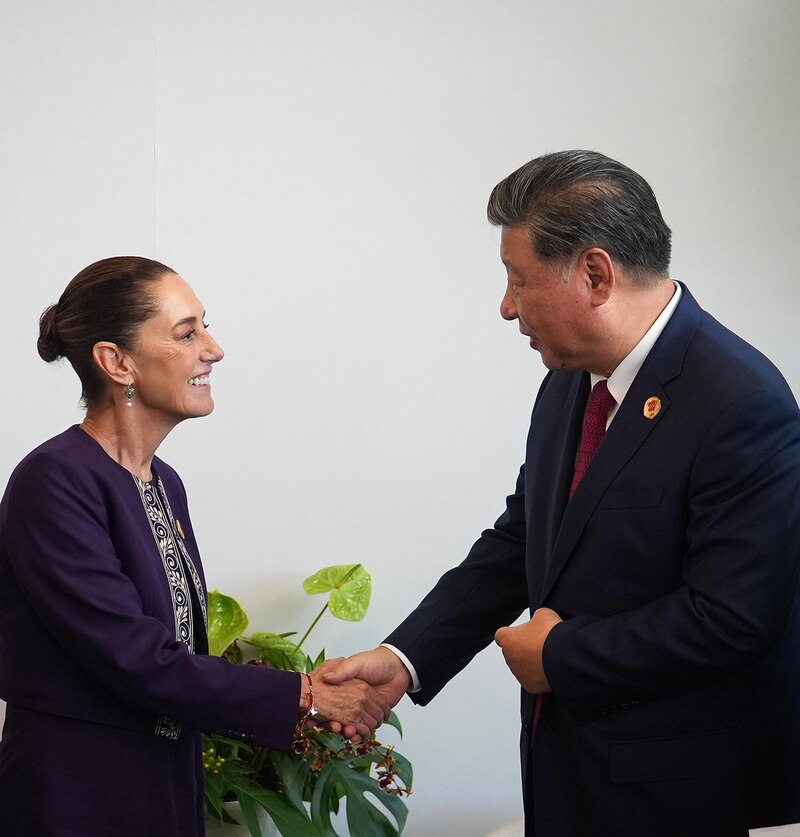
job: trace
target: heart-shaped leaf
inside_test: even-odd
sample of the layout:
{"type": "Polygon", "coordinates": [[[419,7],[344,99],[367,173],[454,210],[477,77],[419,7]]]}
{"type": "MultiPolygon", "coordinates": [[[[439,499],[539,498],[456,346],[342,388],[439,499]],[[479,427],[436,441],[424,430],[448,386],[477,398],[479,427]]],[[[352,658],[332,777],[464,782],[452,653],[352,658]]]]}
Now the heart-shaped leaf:
{"type": "Polygon", "coordinates": [[[312,595],[330,591],[329,604],[331,613],[337,618],[348,621],[361,621],[367,613],[371,596],[371,576],[360,563],[348,565],[336,565],[323,568],[303,582],[304,591],[312,595]]]}

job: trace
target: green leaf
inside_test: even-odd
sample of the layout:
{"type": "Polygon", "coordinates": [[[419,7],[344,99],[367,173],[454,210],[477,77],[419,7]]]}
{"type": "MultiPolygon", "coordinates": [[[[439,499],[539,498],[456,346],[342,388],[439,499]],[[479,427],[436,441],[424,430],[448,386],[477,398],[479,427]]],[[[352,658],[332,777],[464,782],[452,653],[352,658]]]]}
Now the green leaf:
{"type": "Polygon", "coordinates": [[[208,594],[208,627],[209,655],[220,656],[228,647],[246,628],[248,624],[248,617],[236,600],[215,590],[208,594]]]}
{"type": "Polygon", "coordinates": [[[389,719],[383,723],[394,728],[397,730],[402,739],[403,733],[402,726],[400,721],[398,717],[394,711],[392,711],[389,719]]]}
{"type": "Polygon", "coordinates": [[[313,735],[323,746],[329,749],[334,753],[338,753],[345,748],[346,744],[344,737],[340,734],[331,732],[322,727],[314,730],[313,735]]]}
{"type": "Polygon", "coordinates": [[[222,802],[223,784],[223,780],[220,775],[206,772],[205,781],[205,795],[208,806],[221,820],[223,816],[222,802]]]}
{"type": "Polygon", "coordinates": [[[332,614],[337,618],[348,621],[361,621],[367,613],[371,596],[371,575],[359,564],[326,566],[304,581],[303,586],[307,593],[313,595],[330,591],[329,606],[332,614]]]}
{"type": "Polygon", "coordinates": [[[331,761],[332,772],[336,774],[339,782],[343,784],[346,790],[347,810],[347,819],[350,833],[365,837],[395,837],[402,832],[407,816],[407,809],[404,802],[399,797],[380,790],[374,780],[348,767],[345,763],[338,761],[331,761]],[[397,825],[392,824],[382,812],[366,798],[366,793],[370,795],[390,812],[397,825]]]}
{"type": "Polygon", "coordinates": [[[246,638],[246,642],[256,646],[264,657],[276,668],[287,670],[305,670],[306,656],[297,646],[294,642],[281,635],[269,632],[258,632],[246,638]]]}
{"type": "Polygon", "coordinates": [[[336,781],[334,773],[329,766],[318,775],[311,802],[311,818],[318,831],[326,837],[338,834],[332,827],[330,813],[333,808],[331,796],[338,799],[335,795],[335,785],[336,781]]]}
{"type": "Polygon", "coordinates": [[[248,815],[248,811],[254,803],[261,805],[270,815],[281,833],[290,837],[319,837],[319,833],[312,823],[310,817],[303,806],[299,809],[283,799],[278,792],[265,789],[252,780],[244,780],[236,790],[236,794],[248,823],[251,834],[255,834],[248,815]]]}
{"type": "Polygon", "coordinates": [[[237,798],[240,804],[241,810],[248,828],[252,837],[263,837],[255,808],[255,804],[252,797],[246,791],[241,791],[237,793],[237,798]]]}
{"type": "Polygon", "coordinates": [[[280,779],[283,790],[288,800],[300,810],[305,811],[303,803],[303,792],[305,783],[310,767],[310,761],[287,752],[270,751],[270,759],[274,768],[280,779]]]}
{"type": "Polygon", "coordinates": [[[280,795],[273,791],[267,791],[270,797],[262,802],[263,807],[268,811],[280,833],[286,837],[319,837],[319,833],[304,810],[301,815],[296,808],[284,801],[280,795]]]}
{"type": "MultiPolygon", "coordinates": [[[[407,815],[407,807],[399,796],[390,794],[380,789],[374,776],[369,775],[369,766],[383,760],[386,748],[380,748],[363,757],[341,754],[341,746],[338,757],[333,757],[318,774],[311,800],[311,818],[318,830],[327,837],[336,834],[331,823],[331,812],[336,811],[339,798],[344,794],[349,833],[361,837],[397,837],[404,827],[407,815]],[[387,809],[394,822],[387,818],[378,805],[387,809]]],[[[407,760],[393,753],[397,759],[394,768],[404,783],[411,772],[407,760]]],[[[315,736],[321,741],[327,736],[315,732],[315,736]]]]}

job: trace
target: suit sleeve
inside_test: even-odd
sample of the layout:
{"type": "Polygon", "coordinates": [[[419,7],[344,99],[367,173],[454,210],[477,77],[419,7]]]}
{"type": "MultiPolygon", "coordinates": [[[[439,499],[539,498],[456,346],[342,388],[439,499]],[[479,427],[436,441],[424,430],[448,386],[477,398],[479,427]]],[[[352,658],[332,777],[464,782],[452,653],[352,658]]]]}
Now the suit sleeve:
{"type": "MultiPolygon", "coordinates": [[[[413,665],[421,686],[420,691],[409,694],[414,703],[425,705],[482,650],[492,642],[497,629],[512,624],[529,604],[526,565],[525,468],[523,464],[517,479],[514,492],[506,498],[506,509],[491,528],[483,532],[462,563],[445,574],[420,604],[387,639],[386,643],[400,649],[413,665]]],[[[549,371],[541,383],[533,408],[534,413],[552,377],[549,371]]]]}
{"type": "Polygon", "coordinates": [[[602,706],[666,695],[753,663],[767,655],[788,629],[800,574],[800,420],[792,398],[764,391],[750,394],[719,413],[698,450],[689,481],[687,547],[681,565],[683,585],[674,592],[635,610],[605,617],[579,616],[557,625],[546,639],[543,654],[544,668],[554,694],[580,718],[591,720],[602,706]]]}
{"type": "Polygon", "coordinates": [[[200,730],[217,732],[278,749],[287,748],[297,719],[300,684],[299,674],[231,664],[220,658],[190,654],[183,643],[176,641],[161,621],[145,614],[139,591],[122,569],[108,530],[107,511],[97,486],[84,484],[81,474],[58,460],[39,455],[28,462],[16,476],[7,500],[4,536],[13,571],[30,606],[63,651],[85,673],[125,703],[184,722],[200,730]]]}
{"type": "Polygon", "coordinates": [[[528,597],[525,568],[525,523],[523,494],[524,467],[517,481],[515,492],[507,498],[505,511],[492,528],[483,532],[463,563],[447,572],[420,604],[385,641],[401,650],[413,664],[422,688],[409,696],[422,706],[432,700],[448,681],[464,668],[476,654],[492,641],[496,630],[515,621],[527,604],[528,597]]]}

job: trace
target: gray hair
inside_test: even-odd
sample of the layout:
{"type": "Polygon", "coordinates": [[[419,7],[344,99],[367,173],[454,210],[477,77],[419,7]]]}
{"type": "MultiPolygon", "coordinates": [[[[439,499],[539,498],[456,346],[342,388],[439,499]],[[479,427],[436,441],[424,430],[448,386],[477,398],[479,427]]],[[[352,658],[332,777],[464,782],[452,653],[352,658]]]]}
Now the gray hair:
{"type": "Polygon", "coordinates": [[[601,247],[642,286],[651,285],[668,275],[671,250],[671,232],[664,220],[652,189],[640,175],[622,164],[597,152],[582,150],[570,150],[543,155],[529,162],[501,181],[492,191],[487,208],[488,219],[493,225],[509,227],[527,225],[533,250],[539,257],[551,261],[564,261],[590,247],[601,247]]]}

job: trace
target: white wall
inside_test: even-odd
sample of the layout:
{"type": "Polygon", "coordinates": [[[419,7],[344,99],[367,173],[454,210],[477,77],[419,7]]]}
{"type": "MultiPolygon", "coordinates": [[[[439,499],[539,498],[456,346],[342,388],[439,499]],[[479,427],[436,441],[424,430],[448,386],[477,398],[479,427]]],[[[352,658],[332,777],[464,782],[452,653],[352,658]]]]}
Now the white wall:
{"type": "MultiPolygon", "coordinates": [[[[215,414],[177,429],[161,450],[186,480],[210,584],[240,598],[259,629],[303,630],[319,604],[301,593],[301,579],[324,564],[362,561],[375,576],[371,614],[358,626],[326,621],[315,638],[332,653],[348,653],[379,642],[499,513],[521,460],[530,406],[544,369],[521,336],[496,313],[505,282],[494,232],[484,220],[485,199],[495,182],[536,154],[568,147],[594,147],[635,167],[650,179],[675,234],[674,270],[703,305],[770,355],[800,393],[800,365],[793,347],[799,301],[796,261],[800,127],[797,3],[732,0],[497,2],[430,0],[279,3],[268,0],[136,0],[0,0],[0,153],[3,304],[0,308],[5,408],[0,415],[2,481],[29,448],[80,418],[77,381],[69,369],[46,367],[34,352],[38,315],[80,268],[98,258],[127,252],[155,257],[175,267],[196,287],[227,357],[214,373],[215,414]]],[[[515,683],[491,647],[428,708],[399,707],[416,780],[407,835],[480,835],[519,812],[515,683]]]]}

